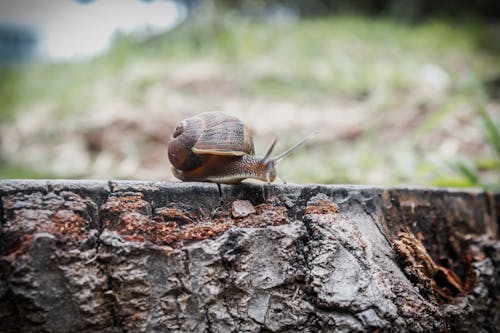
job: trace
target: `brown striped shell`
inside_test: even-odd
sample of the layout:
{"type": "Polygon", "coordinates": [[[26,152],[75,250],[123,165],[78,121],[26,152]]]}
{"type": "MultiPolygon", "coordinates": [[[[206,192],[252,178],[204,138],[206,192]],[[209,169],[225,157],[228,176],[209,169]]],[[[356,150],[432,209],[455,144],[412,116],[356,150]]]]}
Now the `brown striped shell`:
{"type": "Polygon", "coordinates": [[[249,128],[245,125],[236,117],[227,115],[221,112],[209,112],[200,114],[184,120],[178,123],[168,143],[168,153],[169,159],[173,166],[179,170],[186,171],[195,169],[201,166],[208,156],[213,155],[233,156],[254,155],[254,145],[249,128]]]}

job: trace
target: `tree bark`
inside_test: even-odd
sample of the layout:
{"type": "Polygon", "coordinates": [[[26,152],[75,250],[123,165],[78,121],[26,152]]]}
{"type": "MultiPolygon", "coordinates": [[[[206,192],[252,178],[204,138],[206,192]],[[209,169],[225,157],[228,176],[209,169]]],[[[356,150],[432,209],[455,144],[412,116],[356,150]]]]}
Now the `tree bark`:
{"type": "Polygon", "coordinates": [[[409,331],[414,332],[459,331],[494,332],[500,325],[500,249],[499,234],[500,194],[475,191],[312,185],[263,185],[247,184],[236,186],[195,183],[76,181],[10,181],[0,181],[1,206],[0,269],[0,327],[3,332],[305,332],[409,331]]]}

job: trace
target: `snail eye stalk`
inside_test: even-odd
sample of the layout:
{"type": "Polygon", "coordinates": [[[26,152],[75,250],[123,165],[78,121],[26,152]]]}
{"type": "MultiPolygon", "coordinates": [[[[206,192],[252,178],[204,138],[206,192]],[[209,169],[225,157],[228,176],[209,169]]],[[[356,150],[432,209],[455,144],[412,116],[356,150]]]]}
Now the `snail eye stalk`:
{"type": "MultiPolygon", "coordinates": [[[[318,134],[317,132],[316,132],[312,134],[303,139],[288,149],[284,152],[270,159],[275,163],[277,163],[298,149],[318,134]]],[[[271,148],[274,148],[274,146],[277,140],[277,137],[270,149],[272,152],[271,148]]],[[[269,150],[268,153],[269,155],[269,150]]]]}
{"type": "Polygon", "coordinates": [[[263,159],[264,162],[267,162],[271,160],[271,155],[273,151],[278,140],[278,137],[276,137],[271,145],[263,159]]]}

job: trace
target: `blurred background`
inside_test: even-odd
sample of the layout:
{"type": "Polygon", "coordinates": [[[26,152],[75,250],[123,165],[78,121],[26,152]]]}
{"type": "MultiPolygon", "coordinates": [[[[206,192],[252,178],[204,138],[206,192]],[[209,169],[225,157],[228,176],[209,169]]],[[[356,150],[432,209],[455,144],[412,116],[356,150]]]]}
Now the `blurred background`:
{"type": "Polygon", "coordinates": [[[11,0],[0,2],[0,178],[77,178],[172,180],[165,145],[177,121],[200,112],[219,110],[238,116],[252,128],[257,154],[263,155],[275,136],[280,135],[277,153],[316,130],[320,133],[310,144],[280,163],[277,174],[291,183],[353,183],[357,184],[500,188],[500,4],[497,0],[457,1],[406,0],[349,1],[331,0],[240,0],[236,1],[144,0],[11,0]]]}

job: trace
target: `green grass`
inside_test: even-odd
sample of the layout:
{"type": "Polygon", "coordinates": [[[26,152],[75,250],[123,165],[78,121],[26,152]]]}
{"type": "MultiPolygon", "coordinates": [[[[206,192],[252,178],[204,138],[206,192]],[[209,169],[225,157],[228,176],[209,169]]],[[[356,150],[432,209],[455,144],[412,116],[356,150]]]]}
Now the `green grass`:
{"type": "MultiPolygon", "coordinates": [[[[477,23],[467,22],[461,24],[435,21],[415,26],[398,23],[388,19],[369,20],[356,17],[333,17],[328,19],[305,20],[296,25],[253,24],[245,21],[225,20],[226,24],[219,24],[198,34],[191,32],[193,39],[179,41],[184,35],[182,30],[172,36],[166,36],[163,50],[166,56],[211,57],[234,66],[243,78],[251,77],[246,86],[249,92],[259,94],[289,96],[302,91],[306,86],[310,90],[355,96],[371,90],[379,84],[396,93],[413,87],[415,71],[420,65],[428,62],[439,64],[450,73],[460,75],[463,71],[474,70],[480,76],[485,75],[493,63],[498,66],[498,61],[479,48],[481,31],[477,23]],[[265,70],[262,76],[251,74],[261,72],[262,63],[268,60],[273,64],[265,70]],[[465,69],[462,62],[469,62],[465,69]]],[[[460,90],[468,84],[457,77],[452,88],[460,90]]]]}
{"type": "Polygon", "coordinates": [[[139,89],[144,82],[136,82],[137,86],[125,86],[120,84],[127,74],[128,67],[139,61],[161,62],[166,66],[173,66],[176,62],[202,58],[226,64],[242,79],[242,85],[248,94],[308,99],[333,94],[356,98],[372,92],[375,87],[385,87],[393,98],[405,93],[413,87],[415,73],[420,65],[427,63],[436,63],[456,77],[452,81],[452,89],[459,91],[471,89],[466,79],[458,77],[466,71],[472,71],[480,78],[488,74],[493,66],[498,68],[500,61],[480,48],[481,26],[473,22],[458,23],[436,21],[414,26],[402,24],[389,19],[370,19],[346,16],[304,20],[297,24],[281,25],[271,22],[255,22],[237,17],[207,26],[187,26],[147,42],[135,42],[123,36],[118,37],[108,53],[93,60],[76,63],[60,63],[45,65],[35,65],[25,69],[3,71],[0,80],[0,97],[3,104],[0,119],[5,120],[24,106],[34,103],[57,101],[61,108],[70,112],[83,109],[95,99],[95,82],[104,81],[113,86],[113,92],[125,97],[132,91],[139,89]]]}
{"type": "Polygon", "coordinates": [[[44,179],[57,178],[57,176],[52,173],[48,172],[38,171],[34,169],[21,166],[17,166],[11,165],[0,164],[0,179],[44,179]]]}

